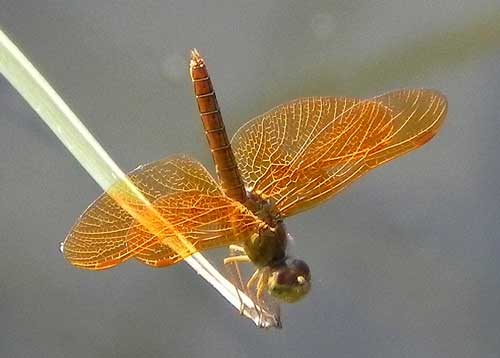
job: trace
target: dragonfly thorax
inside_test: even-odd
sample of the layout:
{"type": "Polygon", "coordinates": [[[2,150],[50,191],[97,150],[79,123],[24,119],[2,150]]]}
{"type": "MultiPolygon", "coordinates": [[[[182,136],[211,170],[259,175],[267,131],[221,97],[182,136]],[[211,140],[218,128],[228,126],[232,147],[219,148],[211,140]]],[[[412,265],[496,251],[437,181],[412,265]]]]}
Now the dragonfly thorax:
{"type": "Polygon", "coordinates": [[[285,227],[283,222],[279,222],[274,228],[269,226],[264,227],[257,233],[255,233],[244,242],[245,251],[249,258],[257,267],[274,266],[282,262],[286,257],[286,253],[287,239],[285,227]]]}
{"type": "Polygon", "coordinates": [[[246,253],[254,264],[258,267],[275,266],[284,260],[286,256],[287,238],[286,230],[283,221],[277,216],[273,203],[269,200],[267,200],[250,190],[247,194],[247,200],[244,205],[265,224],[261,229],[248,238],[244,244],[246,253]]]}
{"type": "Polygon", "coordinates": [[[262,287],[266,287],[269,294],[282,301],[289,303],[295,302],[303,298],[309,291],[311,286],[310,281],[311,277],[308,265],[302,260],[289,258],[286,254],[287,237],[285,227],[282,221],[279,221],[276,227],[272,228],[268,226],[245,241],[244,246],[246,253],[250,259],[258,268],[257,272],[263,280],[262,287]]]}
{"type": "Polygon", "coordinates": [[[308,265],[302,260],[290,258],[287,254],[287,243],[288,239],[285,226],[272,201],[263,198],[254,192],[247,193],[248,201],[244,204],[261,220],[267,224],[257,233],[255,233],[245,241],[244,246],[246,253],[252,262],[259,268],[259,272],[266,277],[264,286],[265,285],[269,294],[283,301],[290,303],[298,301],[306,295],[310,289],[310,281],[311,277],[308,265]]]}

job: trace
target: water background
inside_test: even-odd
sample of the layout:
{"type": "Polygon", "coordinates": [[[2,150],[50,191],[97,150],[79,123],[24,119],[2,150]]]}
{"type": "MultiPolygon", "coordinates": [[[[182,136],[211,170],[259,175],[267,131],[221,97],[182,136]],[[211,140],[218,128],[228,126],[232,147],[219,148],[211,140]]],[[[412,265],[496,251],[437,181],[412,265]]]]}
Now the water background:
{"type": "Polygon", "coordinates": [[[214,172],[192,94],[187,68],[188,50],[196,46],[207,60],[229,133],[270,107],[293,98],[310,95],[373,96],[399,87],[429,87],[440,89],[449,99],[449,114],[441,133],[424,148],[374,171],[327,204],[288,220],[288,228],[295,238],[295,252],[308,261],[313,271],[313,292],[304,302],[284,308],[284,331],[262,331],[240,317],[184,263],[167,269],[154,269],[132,262],[104,272],[86,272],[72,268],[59,253],[59,245],[79,214],[100,192],[99,188],[4,78],[0,78],[0,357],[355,357],[386,358],[499,357],[500,349],[500,5],[497,1],[290,1],[276,0],[244,1],[0,0],[0,27],[13,38],[124,170],[176,153],[190,153],[214,172]]]}

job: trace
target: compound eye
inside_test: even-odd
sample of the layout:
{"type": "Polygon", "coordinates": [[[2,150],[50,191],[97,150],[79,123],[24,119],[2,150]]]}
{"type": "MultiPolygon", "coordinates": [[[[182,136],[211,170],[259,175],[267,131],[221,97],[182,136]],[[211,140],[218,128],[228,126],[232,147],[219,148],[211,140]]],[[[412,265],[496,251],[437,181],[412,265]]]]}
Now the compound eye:
{"type": "Polygon", "coordinates": [[[284,265],[281,266],[275,271],[276,277],[277,284],[284,285],[303,284],[305,282],[310,281],[311,276],[309,267],[303,260],[297,259],[287,260],[284,265]]]}
{"type": "Polygon", "coordinates": [[[297,278],[303,277],[302,278],[302,280],[309,281],[311,277],[311,275],[309,267],[303,260],[298,259],[294,259],[290,264],[289,266],[291,270],[295,273],[297,278]]]}
{"type": "Polygon", "coordinates": [[[302,260],[295,259],[293,260],[288,260],[278,267],[276,267],[268,282],[268,288],[271,295],[289,303],[296,302],[305,296],[310,289],[310,283],[311,275],[308,265],[302,260]]]}

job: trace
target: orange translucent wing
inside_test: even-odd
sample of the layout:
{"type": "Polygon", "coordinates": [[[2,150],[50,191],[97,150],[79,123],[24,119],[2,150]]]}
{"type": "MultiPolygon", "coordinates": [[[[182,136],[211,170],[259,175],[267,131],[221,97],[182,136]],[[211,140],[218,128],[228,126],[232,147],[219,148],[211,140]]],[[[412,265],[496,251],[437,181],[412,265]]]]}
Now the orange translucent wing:
{"type": "MultiPolygon", "coordinates": [[[[93,270],[110,268],[132,257],[152,266],[167,266],[182,260],[194,252],[188,248],[184,251],[175,252],[169,245],[169,240],[175,240],[179,234],[188,240],[198,252],[240,241],[257,230],[262,223],[242,205],[223,195],[220,188],[203,166],[198,162],[183,155],[158,161],[138,168],[128,174],[132,181],[153,205],[161,215],[171,226],[153,235],[137,222],[106,193],[100,196],[79,218],[64,242],[63,251],[66,258],[77,267],[93,270]]],[[[111,188],[119,188],[119,182],[111,188]]],[[[157,227],[162,223],[154,223],[157,227]]]]}
{"type": "Polygon", "coordinates": [[[365,164],[373,168],[385,163],[423,145],[433,138],[440,128],[447,114],[447,102],[445,97],[437,91],[431,90],[404,89],[392,92],[374,98],[371,100],[382,103],[392,110],[392,123],[393,129],[390,135],[382,145],[371,150],[365,164]]]}
{"type": "Polygon", "coordinates": [[[247,189],[273,201],[281,216],[290,216],[324,201],[344,188],[367,171],[422,145],[436,133],[445,117],[447,105],[444,96],[434,90],[400,90],[367,100],[349,98],[313,97],[295,100],[279,106],[247,123],[238,130],[232,140],[232,144],[241,174],[247,189]]]}

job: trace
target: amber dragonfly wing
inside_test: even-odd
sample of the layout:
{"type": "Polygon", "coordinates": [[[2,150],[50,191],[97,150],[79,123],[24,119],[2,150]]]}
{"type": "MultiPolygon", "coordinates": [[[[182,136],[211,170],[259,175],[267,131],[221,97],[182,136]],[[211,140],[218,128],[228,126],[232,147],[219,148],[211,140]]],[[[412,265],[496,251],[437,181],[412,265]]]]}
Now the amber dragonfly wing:
{"type": "MultiPolygon", "coordinates": [[[[193,253],[187,248],[185,252],[173,250],[169,245],[169,240],[182,235],[198,252],[239,242],[264,225],[253,214],[242,205],[224,195],[220,187],[200,163],[186,156],[176,156],[141,166],[127,175],[161,215],[162,220],[166,220],[170,225],[160,233],[152,234],[136,221],[107,194],[103,194],[87,208],[71,230],[63,244],[63,251],[66,259],[76,267],[92,270],[107,269],[133,257],[146,264],[157,267],[166,266],[177,263],[193,253]]],[[[112,189],[119,186],[118,182],[112,189]]]]}
{"type": "Polygon", "coordinates": [[[281,216],[289,216],[319,204],[337,193],[368,171],[423,145],[438,131],[446,115],[447,105],[445,97],[437,91],[422,89],[403,89],[370,99],[361,99],[337,97],[311,97],[294,100],[278,106],[246,123],[236,133],[232,139],[233,150],[246,188],[272,201],[281,216]]]}

